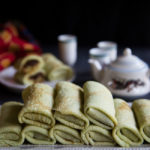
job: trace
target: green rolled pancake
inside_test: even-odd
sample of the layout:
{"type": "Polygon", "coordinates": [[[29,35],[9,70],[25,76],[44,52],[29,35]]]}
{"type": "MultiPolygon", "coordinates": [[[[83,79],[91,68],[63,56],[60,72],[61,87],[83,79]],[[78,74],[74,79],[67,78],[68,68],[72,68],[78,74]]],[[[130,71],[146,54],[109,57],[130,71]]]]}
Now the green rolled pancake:
{"type": "Polygon", "coordinates": [[[114,99],[116,112],[116,119],[117,117],[118,124],[113,130],[113,136],[117,144],[118,144],[123,147],[138,146],[142,144],[143,143],[143,139],[138,130],[136,124],[135,118],[133,113],[131,109],[125,101],[120,99],[114,99]]]}
{"type": "Polygon", "coordinates": [[[55,125],[52,129],[49,134],[55,138],[53,139],[56,139],[56,141],[62,144],[71,144],[69,145],[73,144],[77,144],[78,145],[83,144],[83,141],[82,141],[80,133],[75,129],[73,129],[64,125],[60,124],[55,125]]]}
{"type": "Polygon", "coordinates": [[[23,106],[23,104],[18,102],[10,102],[12,101],[4,103],[1,107],[0,116],[0,147],[5,146],[18,146],[24,143],[24,139],[21,133],[22,129],[22,127],[20,123],[19,125],[18,118],[18,114],[22,108],[23,106]]]}
{"type": "Polygon", "coordinates": [[[95,125],[99,126],[105,129],[109,129],[109,130],[114,128],[117,123],[117,121],[115,115],[115,110],[114,103],[112,95],[108,89],[106,87],[99,83],[94,81],[88,81],[83,85],[84,93],[84,113],[89,120],[95,125]]]}
{"type": "Polygon", "coordinates": [[[16,62],[15,67],[19,72],[25,73],[34,72],[36,70],[38,70],[44,67],[44,62],[41,56],[35,54],[32,54],[28,55],[21,59],[16,62]]]}
{"type": "Polygon", "coordinates": [[[72,68],[64,64],[53,55],[49,53],[45,53],[47,54],[43,54],[42,57],[45,63],[44,69],[45,69],[47,76],[48,80],[51,81],[57,81],[60,80],[58,81],[66,80],[64,81],[69,80],[74,76],[72,75],[74,74],[72,68]]]}
{"type": "Polygon", "coordinates": [[[146,99],[138,99],[140,100],[135,100],[132,105],[132,108],[135,114],[139,129],[142,136],[146,141],[150,143],[150,100],[146,99]]]}
{"type": "Polygon", "coordinates": [[[47,129],[51,128],[55,123],[55,119],[54,121],[53,115],[51,110],[53,105],[53,89],[49,86],[45,84],[37,83],[27,87],[22,93],[22,97],[24,102],[24,106],[20,112],[18,118],[19,122],[27,124],[41,127],[47,129]]]}
{"type": "Polygon", "coordinates": [[[82,112],[83,94],[83,89],[78,86],[72,83],[66,81],[62,81],[58,83],[57,82],[55,89],[55,99],[54,108],[55,112],[54,116],[56,120],[63,124],[76,129],[80,129],[80,130],[85,128],[89,125],[89,121],[88,120],[84,115],[82,112]]]}
{"type": "Polygon", "coordinates": [[[30,85],[35,83],[39,83],[45,81],[45,74],[44,70],[40,69],[41,70],[36,70],[36,71],[24,74],[25,73],[20,72],[16,72],[15,77],[14,76],[15,81],[21,84],[26,85],[30,85]]]}
{"type": "Polygon", "coordinates": [[[95,145],[106,146],[112,146],[116,144],[114,140],[113,139],[112,134],[110,130],[107,130],[95,125],[90,125],[89,127],[85,129],[81,132],[81,136],[85,144],[90,145],[88,144],[95,146],[95,145]]]}
{"type": "Polygon", "coordinates": [[[40,145],[51,145],[56,143],[56,141],[53,137],[52,139],[51,137],[48,130],[40,127],[28,125],[23,129],[22,133],[23,137],[29,142],[33,144],[40,145]]]}

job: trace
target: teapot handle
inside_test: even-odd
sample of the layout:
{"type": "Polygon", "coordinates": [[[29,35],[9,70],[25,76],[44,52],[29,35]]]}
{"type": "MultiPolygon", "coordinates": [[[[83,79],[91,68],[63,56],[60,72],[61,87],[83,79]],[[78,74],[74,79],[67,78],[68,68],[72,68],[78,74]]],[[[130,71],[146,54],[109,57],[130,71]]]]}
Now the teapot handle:
{"type": "Polygon", "coordinates": [[[102,70],[102,66],[100,62],[98,60],[92,59],[88,59],[88,63],[93,65],[96,69],[97,71],[101,71],[102,70]]]}
{"type": "Polygon", "coordinates": [[[95,80],[100,81],[100,73],[102,70],[102,66],[99,62],[98,60],[90,59],[89,58],[88,62],[91,66],[93,76],[95,80]]]}

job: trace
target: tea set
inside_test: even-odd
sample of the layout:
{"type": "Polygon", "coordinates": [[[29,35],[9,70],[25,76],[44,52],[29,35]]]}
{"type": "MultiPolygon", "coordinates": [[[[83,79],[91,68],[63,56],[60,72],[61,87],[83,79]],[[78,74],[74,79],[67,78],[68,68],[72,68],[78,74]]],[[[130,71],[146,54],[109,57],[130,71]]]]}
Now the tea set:
{"type": "Polygon", "coordinates": [[[91,66],[91,69],[94,79],[100,82],[109,88],[111,92],[115,95],[125,97],[136,97],[145,95],[149,93],[150,91],[150,73],[148,64],[133,54],[132,55],[132,50],[129,48],[125,48],[122,55],[118,57],[117,56],[117,44],[113,42],[106,41],[102,41],[97,44],[98,48],[93,48],[89,50],[89,59],[88,61],[91,66]]]}

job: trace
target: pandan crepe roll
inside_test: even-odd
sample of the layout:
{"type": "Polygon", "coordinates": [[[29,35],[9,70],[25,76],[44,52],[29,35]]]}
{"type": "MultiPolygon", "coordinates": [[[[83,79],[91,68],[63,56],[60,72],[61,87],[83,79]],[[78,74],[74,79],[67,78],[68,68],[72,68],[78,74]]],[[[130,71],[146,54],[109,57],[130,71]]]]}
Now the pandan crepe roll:
{"type": "Polygon", "coordinates": [[[40,69],[41,70],[37,70],[34,72],[32,72],[25,74],[21,72],[16,72],[15,77],[14,78],[16,82],[26,85],[30,85],[35,83],[39,83],[45,81],[45,74],[44,70],[40,69]]]}
{"type": "Polygon", "coordinates": [[[38,70],[44,67],[44,62],[41,56],[39,56],[35,54],[30,54],[32,55],[28,55],[23,58],[19,60],[18,61],[15,66],[18,71],[24,73],[35,72],[33,71],[38,70]]]}
{"type": "Polygon", "coordinates": [[[78,86],[72,83],[66,81],[62,81],[58,83],[57,82],[55,89],[55,99],[54,108],[55,112],[54,116],[56,120],[63,124],[76,129],[80,129],[80,130],[85,128],[89,125],[89,121],[88,120],[84,115],[82,112],[83,93],[83,89],[78,86]]]}
{"type": "Polygon", "coordinates": [[[18,119],[18,114],[22,108],[23,106],[23,104],[18,102],[6,102],[1,106],[0,117],[0,146],[18,146],[24,143],[24,139],[21,134],[22,128],[21,124],[19,124],[18,119]]]}
{"type": "Polygon", "coordinates": [[[114,103],[112,95],[108,89],[106,87],[99,83],[94,81],[88,81],[83,85],[84,93],[84,113],[89,120],[95,125],[99,126],[105,129],[112,129],[116,126],[117,122],[115,115],[115,110],[114,103]]]}
{"type": "Polygon", "coordinates": [[[33,144],[42,145],[51,145],[56,143],[56,141],[53,137],[52,139],[51,137],[48,130],[40,127],[28,125],[23,129],[22,133],[23,137],[29,142],[33,144]]]}
{"type": "Polygon", "coordinates": [[[118,144],[123,147],[138,146],[142,144],[143,143],[143,139],[138,130],[136,124],[135,118],[133,113],[131,109],[125,101],[120,99],[114,99],[116,111],[116,119],[117,117],[118,124],[113,130],[113,136],[115,140],[117,143],[118,144]]]}
{"type": "Polygon", "coordinates": [[[72,78],[74,73],[73,72],[72,68],[64,64],[53,55],[49,53],[45,53],[47,54],[43,54],[42,56],[45,63],[45,66],[44,66],[47,76],[48,80],[51,81],[64,80],[68,80],[72,78]]]}
{"type": "Polygon", "coordinates": [[[109,130],[107,130],[98,126],[94,125],[90,125],[89,127],[85,129],[81,132],[81,136],[85,144],[90,145],[88,144],[95,146],[95,145],[106,146],[112,146],[116,144],[112,136],[112,132],[109,130]]]}
{"type": "Polygon", "coordinates": [[[61,124],[59,124],[55,125],[52,129],[51,131],[50,129],[50,136],[53,136],[56,141],[62,144],[71,144],[69,145],[73,144],[77,144],[78,145],[83,144],[83,142],[81,138],[81,136],[78,130],[74,129],[71,128],[61,124]]]}
{"type": "Polygon", "coordinates": [[[150,143],[150,100],[146,99],[138,99],[140,100],[135,100],[133,103],[132,108],[135,114],[138,124],[140,132],[142,136],[146,141],[150,143]]]}
{"type": "Polygon", "coordinates": [[[24,106],[20,112],[18,118],[20,123],[25,123],[31,125],[38,126],[47,129],[51,128],[55,123],[55,119],[54,121],[53,115],[51,110],[53,105],[53,89],[49,86],[45,84],[37,83],[27,87],[22,93],[22,97],[24,102],[24,106]]]}

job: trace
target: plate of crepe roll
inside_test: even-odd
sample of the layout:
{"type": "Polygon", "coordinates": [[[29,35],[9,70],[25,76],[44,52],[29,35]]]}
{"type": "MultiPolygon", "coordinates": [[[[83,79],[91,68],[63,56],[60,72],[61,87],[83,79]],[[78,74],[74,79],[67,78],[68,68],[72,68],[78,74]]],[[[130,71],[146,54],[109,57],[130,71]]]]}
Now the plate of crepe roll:
{"type": "Polygon", "coordinates": [[[111,92],[103,85],[94,81],[88,81],[84,83],[83,88],[70,82],[65,81],[61,81],[53,88],[48,85],[40,83],[36,83],[25,88],[22,93],[22,98],[25,103],[21,103],[12,101],[4,103],[1,107],[0,118],[0,147],[5,147],[7,146],[23,148],[31,148],[56,149],[92,149],[97,149],[101,148],[108,149],[120,149],[120,147],[125,147],[133,149],[141,149],[148,146],[148,144],[143,144],[144,141],[150,144],[150,100],[143,99],[135,100],[131,107],[125,100],[119,99],[113,99],[111,92]]]}
{"type": "Polygon", "coordinates": [[[0,83],[9,88],[17,92],[19,92],[21,91],[29,85],[33,84],[34,83],[39,83],[43,82],[50,85],[50,86],[54,87],[57,82],[62,80],[65,81],[71,81],[71,82],[75,79],[75,75],[73,69],[69,66],[66,65],[54,56],[54,55],[50,53],[46,53],[40,56],[35,54],[31,54],[26,56],[23,58],[18,60],[15,64],[16,65],[7,68],[1,72],[0,73],[0,83]]]}

